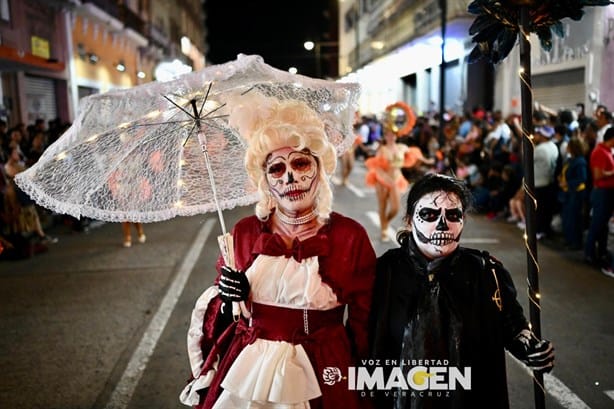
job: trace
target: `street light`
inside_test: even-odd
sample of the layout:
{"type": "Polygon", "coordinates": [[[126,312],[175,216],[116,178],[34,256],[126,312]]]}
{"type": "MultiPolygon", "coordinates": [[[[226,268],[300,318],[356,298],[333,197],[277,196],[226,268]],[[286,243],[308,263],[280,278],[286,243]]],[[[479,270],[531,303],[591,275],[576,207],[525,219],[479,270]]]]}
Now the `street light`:
{"type": "Polygon", "coordinates": [[[304,44],[304,48],[308,51],[314,50],[315,54],[316,62],[316,77],[319,78],[321,77],[321,46],[327,46],[334,47],[338,46],[338,42],[332,41],[324,41],[320,42],[306,41],[304,44]]]}

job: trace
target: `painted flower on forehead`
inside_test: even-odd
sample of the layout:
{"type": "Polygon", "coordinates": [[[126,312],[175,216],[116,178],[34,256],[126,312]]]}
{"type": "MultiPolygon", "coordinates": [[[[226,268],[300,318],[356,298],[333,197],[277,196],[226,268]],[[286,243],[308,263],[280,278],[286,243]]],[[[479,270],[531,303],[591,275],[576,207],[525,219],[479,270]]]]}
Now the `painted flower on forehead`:
{"type": "Polygon", "coordinates": [[[453,252],[458,247],[464,224],[464,210],[460,198],[454,193],[441,190],[426,194],[417,201],[412,218],[412,235],[417,246],[426,257],[431,258],[445,257],[453,252]]]}

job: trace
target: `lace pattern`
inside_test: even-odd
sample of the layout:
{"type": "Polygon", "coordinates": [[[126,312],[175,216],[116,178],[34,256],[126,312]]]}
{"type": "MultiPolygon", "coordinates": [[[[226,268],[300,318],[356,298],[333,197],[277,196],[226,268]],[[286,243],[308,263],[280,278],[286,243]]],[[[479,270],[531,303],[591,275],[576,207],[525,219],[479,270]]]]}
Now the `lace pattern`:
{"type": "Polygon", "coordinates": [[[309,78],[270,67],[258,56],[239,55],[237,60],[184,75],[172,81],[150,83],[125,90],[117,90],[84,98],[80,104],[78,117],[64,135],[46,150],[36,164],[16,177],[16,183],[38,204],[59,213],[108,221],[154,222],[180,216],[188,216],[252,204],[258,200],[257,190],[248,179],[243,163],[245,142],[236,130],[228,124],[227,116],[231,103],[247,92],[258,92],[281,99],[296,99],[306,102],[324,121],[328,137],[340,155],[353,143],[352,121],[359,89],[357,84],[339,83],[309,78]],[[216,205],[207,167],[199,138],[206,147],[218,198],[216,205]]]}

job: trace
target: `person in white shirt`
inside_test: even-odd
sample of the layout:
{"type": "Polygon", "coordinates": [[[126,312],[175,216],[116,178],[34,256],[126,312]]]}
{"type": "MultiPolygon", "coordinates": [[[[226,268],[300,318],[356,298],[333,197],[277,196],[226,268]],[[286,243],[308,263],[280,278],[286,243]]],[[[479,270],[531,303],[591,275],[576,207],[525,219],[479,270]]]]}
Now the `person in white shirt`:
{"type": "Polygon", "coordinates": [[[597,135],[596,144],[602,143],[604,140],[604,135],[608,128],[612,127],[612,113],[608,111],[607,107],[600,105],[595,111],[594,115],[596,123],[599,128],[597,135]]]}
{"type": "Polygon", "coordinates": [[[556,165],[559,155],[559,151],[556,145],[552,140],[554,133],[554,129],[550,126],[544,125],[535,127],[534,136],[536,145],[534,153],[534,175],[535,195],[538,203],[536,212],[537,232],[537,236],[538,240],[551,234],[551,223],[554,211],[554,205],[557,199],[557,189],[555,181],[555,173],[556,165]]]}
{"type": "Polygon", "coordinates": [[[492,131],[488,133],[484,141],[484,145],[486,150],[493,159],[499,159],[501,154],[506,150],[505,148],[509,143],[511,139],[511,129],[505,121],[500,110],[498,110],[493,113],[493,118],[494,122],[492,127],[492,131]]]}

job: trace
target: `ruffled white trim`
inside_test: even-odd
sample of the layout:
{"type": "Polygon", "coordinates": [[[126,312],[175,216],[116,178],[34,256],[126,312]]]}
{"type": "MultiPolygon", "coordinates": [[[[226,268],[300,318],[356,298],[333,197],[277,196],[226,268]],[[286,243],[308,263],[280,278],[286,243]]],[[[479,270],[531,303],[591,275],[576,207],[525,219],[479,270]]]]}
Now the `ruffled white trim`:
{"type": "MultiPolygon", "coordinates": [[[[110,222],[121,222],[126,221],[146,223],[152,223],[171,219],[181,215],[186,217],[214,212],[218,209],[215,203],[207,203],[173,207],[168,209],[139,211],[118,209],[104,209],[84,203],[72,202],[63,199],[54,192],[47,192],[44,182],[37,179],[36,170],[33,166],[15,177],[16,184],[33,200],[39,205],[59,214],[66,214],[79,219],[85,217],[110,222]]],[[[238,207],[247,206],[258,201],[260,195],[256,192],[248,192],[245,196],[219,201],[219,210],[228,210],[238,207]]]]}
{"type": "MultiPolygon", "coordinates": [[[[236,398],[248,402],[266,402],[290,405],[302,405],[322,395],[318,383],[317,378],[309,359],[302,345],[294,345],[287,342],[258,339],[255,342],[245,347],[231,366],[222,383],[222,388],[234,397],[225,404],[225,399],[230,399],[230,396],[218,399],[215,406],[222,408],[232,407],[229,402],[235,402],[236,398]]],[[[239,407],[253,407],[240,405],[239,407]]]]}
{"type": "Polygon", "coordinates": [[[186,405],[190,406],[194,406],[199,404],[200,400],[200,396],[197,391],[199,391],[208,387],[209,387],[217,370],[219,360],[214,364],[214,368],[210,370],[204,375],[192,380],[191,382],[187,384],[180,394],[179,398],[180,402],[186,405]]]}
{"type": "Polygon", "coordinates": [[[246,272],[251,286],[251,297],[252,301],[264,304],[292,308],[326,310],[334,308],[340,305],[332,288],[322,281],[322,277],[319,273],[319,261],[317,256],[310,257],[299,262],[291,257],[258,255],[246,272]],[[269,279],[272,275],[277,278],[275,280],[269,279]]]}
{"type": "Polygon", "coordinates": [[[219,291],[217,286],[211,286],[200,295],[192,312],[190,325],[187,336],[187,349],[193,378],[198,378],[204,363],[204,360],[201,348],[201,344],[203,336],[202,328],[205,314],[211,300],[218,295],[219,291]]]}
{"type": "Polygon", "coordinates": [[[237,409],[309,409],[310,407],[309,401],[295,404],[288,404],[265,402],[246,401],[230,394],[226,391],[223,391],[220,397],[213,407],[213,409],[226,409],[230,408],[237,409]]]}

